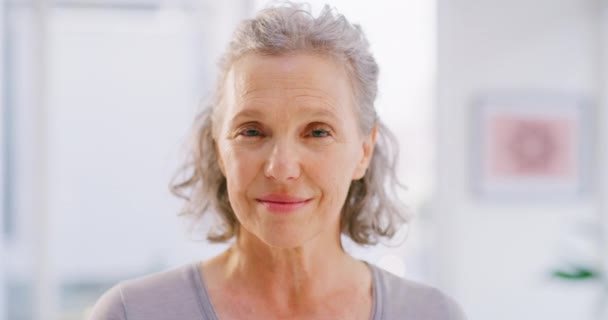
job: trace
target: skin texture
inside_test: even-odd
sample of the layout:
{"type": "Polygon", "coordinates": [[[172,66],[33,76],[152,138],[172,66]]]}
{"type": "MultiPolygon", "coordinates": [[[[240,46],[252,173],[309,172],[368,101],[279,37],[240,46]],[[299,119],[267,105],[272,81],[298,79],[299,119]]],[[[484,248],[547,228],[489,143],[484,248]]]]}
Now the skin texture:
{"type": "Polygon", "coordinates": [[[277,319],[296,318],[369,319],[372,306],[370,272],[366,265],[345,253],[340,242],[340,213],[351,181],[363,177],[370,161],[375,141],[375,131],[366,135],[359,129],[350,81],[343,65],[328,57],[310,54],[274,56],[248,54],[234,63],[226,79],[223,104],[215,124],[215,137],[220,168],[226,177],[230,202],[241,225],[236,242],[223,254],[201,265],[201,271],[220,319],[277,319]],[[294,196],[306,200],[305,204],[296,210],[285,213],[272,212],[261,200],[269,194],[294,196]]]}

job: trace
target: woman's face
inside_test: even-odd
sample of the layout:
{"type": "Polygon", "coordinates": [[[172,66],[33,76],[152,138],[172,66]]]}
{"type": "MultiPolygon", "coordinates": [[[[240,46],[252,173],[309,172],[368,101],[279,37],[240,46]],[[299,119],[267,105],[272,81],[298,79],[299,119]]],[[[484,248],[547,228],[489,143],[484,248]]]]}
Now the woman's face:
{"type": "Polygon", "coordinates": [[[216,139],[219,164],[226,178],[230,202],[244,232],[254,235],[268,245],[285,248],[297,247],[318,236],[339,240],[340,215],[351,181],[363,177],[372,154],[375,134],[364,135],[360,132],[350,83],[344,67],[332,59],[323,56],[301,54],[278,56],[248,54],[234,63],[226,79],[223,104],[216,124],[218,129],[216,139]]]}

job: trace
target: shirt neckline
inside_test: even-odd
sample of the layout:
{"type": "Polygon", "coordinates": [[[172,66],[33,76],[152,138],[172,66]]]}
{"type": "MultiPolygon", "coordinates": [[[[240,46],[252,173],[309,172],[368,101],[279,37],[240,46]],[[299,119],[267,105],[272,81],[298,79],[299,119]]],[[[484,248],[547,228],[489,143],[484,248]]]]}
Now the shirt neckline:
{"type": "MultiPolygon", "coordinates": [[[[219,319],[212,303],[206,285],[199,269],[200,262],[195,262],[191,264],[190,272],[192,272],[195,284],[195,288],[194,289],[198,298],[197,299],[202,315],[206,317],[204,320],[219,320],[219,319]]],[[[380,320],[382,311],[382,296],[381,283],[379,279],[378,271],[375,266],[366,261],[362,260],[366,265],[370,271],[372,278],[372,309],[370,317],[370,320],[380,320]]]]}
{"type": "Polygon", "coordinates": [[[196,295],[199,296],[197,300],[202,314],[205,318],[202,319],[207,320],[218,320],[217,314],[210,299],[207,288],[199,269],[200,262],[193,262],[190,269],[193,274],[193,279],[194,277],[196,295]]]}

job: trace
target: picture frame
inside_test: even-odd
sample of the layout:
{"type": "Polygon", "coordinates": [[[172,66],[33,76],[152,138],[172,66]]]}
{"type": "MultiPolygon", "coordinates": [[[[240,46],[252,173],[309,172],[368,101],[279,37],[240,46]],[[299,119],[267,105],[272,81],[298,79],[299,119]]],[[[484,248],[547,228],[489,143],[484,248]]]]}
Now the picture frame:
{"type": "Polygon", "coordinates": [[[591,103],[581,95],[531,92],[515,93],[488,94],[477,98],[473,106],[472,130],[471,177],[473,193],[478,198],[489,200],[528,201],[552,201],[573,200],[583,196],[591,191],[590,168],[592,164],[593,128],[591,103]]]}

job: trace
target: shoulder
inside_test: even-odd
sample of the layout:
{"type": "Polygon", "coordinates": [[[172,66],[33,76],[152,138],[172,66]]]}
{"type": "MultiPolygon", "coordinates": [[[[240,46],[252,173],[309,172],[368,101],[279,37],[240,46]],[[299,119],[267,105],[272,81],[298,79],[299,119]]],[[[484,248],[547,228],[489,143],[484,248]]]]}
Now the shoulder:
{"type": "Polygon", "coordinates": [[[196,284],[196,274],[194,266],[190,264],[170,270],[156,273],[119,283],[102,295],[93,308],[89,320],[135,320],[144,319],[148,320],[165,319],[187,319],[201,316],[199,302],[198,292],[196,284]]]}
{"type": "Polygon", "coordinates": [[[372,266],[375,278],[375,282],[377,293],[378,312],[382,313],[380,319],[395,319],[399,318],[408,319],[451,320],[464,320],[466,318],[461,308],[456,301],[438,289],[434,287],[421,283],[402,278],[380,268],[372,266]]]}
{"type": "Polygon", "coordinates": [[[112,288],[106,292],[101,296],[93,307],[87,319],[92,320],[123,320],[127,319],[126,314],[125,308],[120,289],[119,285],[112,288]]]}

